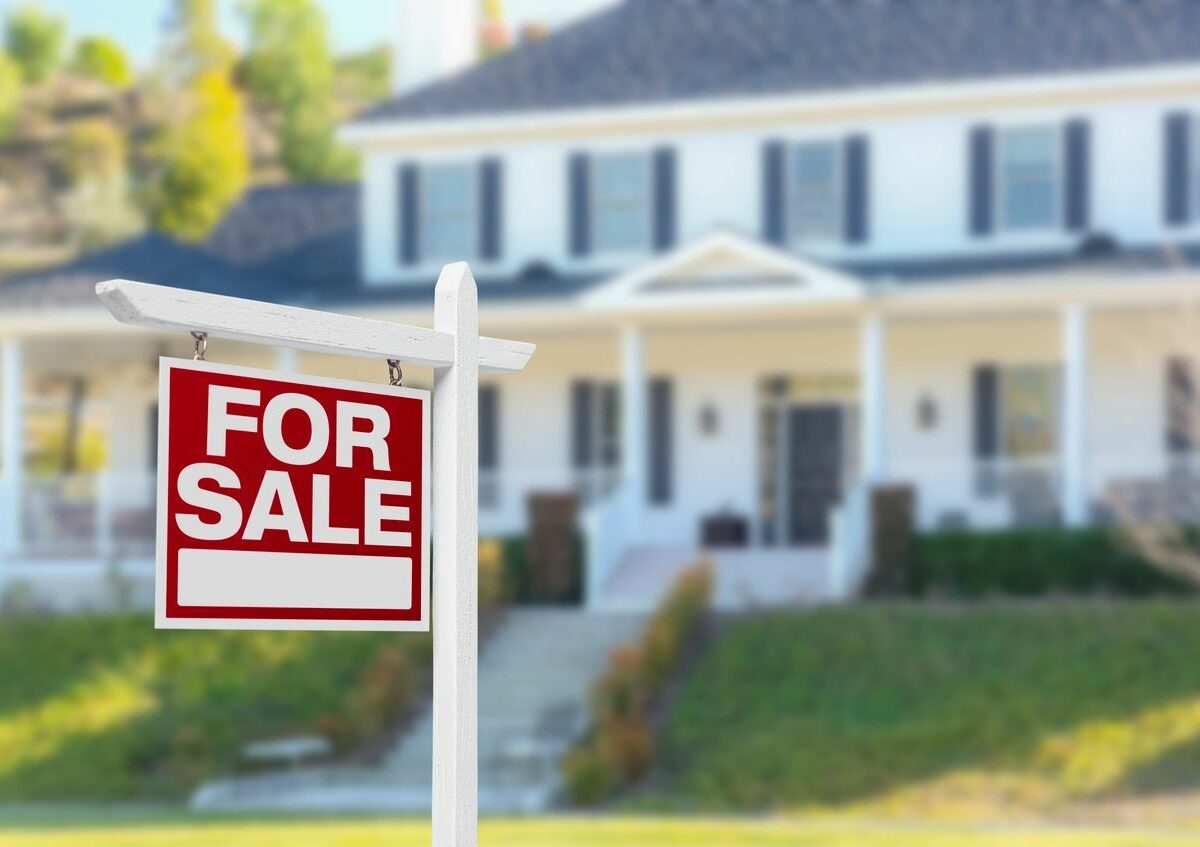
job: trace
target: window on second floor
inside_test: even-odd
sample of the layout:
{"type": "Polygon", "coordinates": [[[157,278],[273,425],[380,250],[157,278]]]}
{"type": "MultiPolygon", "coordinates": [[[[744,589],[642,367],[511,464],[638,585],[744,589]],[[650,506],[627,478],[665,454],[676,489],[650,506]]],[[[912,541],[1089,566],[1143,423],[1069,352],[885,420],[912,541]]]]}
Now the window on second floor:
{"type": "Polygon", "coordinates": [[[842,209],[843,182],[840,144],[832,142],[807,142],[795,145],[792,150],[788,183],[789,225],[789,237],[793,242],[832,241],[841,238],[843,214],[842,209]]]}
{"type": "Polygon", "coordinates": [[[1061,182],[1061,135],[1058,125],[1039,125],[1005,129],[998,132],[997,181],[997,219],[1000,229],[1014,231],[1056,228],[1059,220],[1059,194],[1061,182]]]}
{"type": "Polygon", "coordinates": [[[459,259],[473,254],[477,239],[478,205],[477,201],[478,169],[473,163],[432,164],[423,170],[421,197],[421,257],[435,260],[459,259]]]}
{"type": "Polygon", "coordinates": [[[592,163],[591,209],[592,241],[595,250],[599,252],[629,252],[646,250],[650,244],[651,230],[651,158],[643,152],[596,154],[592,163]]]}

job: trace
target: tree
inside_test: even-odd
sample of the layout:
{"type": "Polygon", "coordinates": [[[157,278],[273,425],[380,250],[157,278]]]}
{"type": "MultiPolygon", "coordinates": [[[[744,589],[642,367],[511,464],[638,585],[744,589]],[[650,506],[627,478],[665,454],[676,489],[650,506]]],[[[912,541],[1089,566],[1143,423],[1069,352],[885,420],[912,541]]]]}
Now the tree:
{"type": "Polygon", "coordinates": [[[57,67],[61,58],[65,35],[65,26],[62,19],[48,14],[36,5],[26,3],[9,14],[6,27],[6,42],[9,53],[19,66],[23,77],[26,81],[34,84],[44,81],[57,67]]]}
{"type": "Polygon", "coordinates": [[[249,49],[244,61],[244,75],[249,91],[260,102],[277,114],[281,164],[293,178],[307,181],[344,177],[352,174],[355,164],[352,155],[337,145],[334,136],[336,117],[333,95],[334,65],[328,44],[325,20],[319,7],[311,0],[243,0],[240,8],[247,21],[249,30],[249,49]]]}
{"type": "Polygon", "coordinates": [[[241,97],[226,74],[212,69],[195,79],[190,87],[188,116],[164,138],[161,173],[151,194],[151,217],[156,227],[184,239],[198,240],[204,236],[237,198],[245,187],[249,166],[241,97]]]}
{"type": "Polygon", "coordinates": [[[77,42],[71,67],[74,72],[82,76],[100,81],[117,88],[125,87],[132,82],[133,76],[127,57],[120,45],[111,39],[101,36],[88,36],[77,42]]]}
{"type": "Polygon", "coordinates": [[[142,228],[143,220],[131,201],[124,135],[111,123],[100,118],[76,122],[65,134],[60,151],[60,167],[72,185],[63,199],[63,207],[83,248],[88,249],[115,241],[133,234],[142,228]]]}
{"type": "Polygon", "coordinates": [[[167,20],[167,39],[165,57],[169,73],[178,83],[189,83],[210,72],[226,74],[231,71],[236,59],[236,50],[232,43],[221,34],[217,22],[216,0],[173,0],[167,20]]]}
{"type": "Polygon", "coordinates": [[[6,138],[14,126],[20,105],[20,90],[21,74],[18,65],[4,52],[0,50],[0,140],[6,138]]]}

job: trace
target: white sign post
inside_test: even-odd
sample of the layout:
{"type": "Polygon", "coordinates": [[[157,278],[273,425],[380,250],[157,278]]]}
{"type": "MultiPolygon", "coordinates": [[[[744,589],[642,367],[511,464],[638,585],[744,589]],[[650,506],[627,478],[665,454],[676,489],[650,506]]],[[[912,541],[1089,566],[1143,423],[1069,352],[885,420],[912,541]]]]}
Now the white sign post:
{"type": "Polygon", "coordinates": [[[129,324],[163,330],[206,333],[211,336],[321,352],[406,362],[433,367],[435,376],[432,406],[432,549],[433,713],[432,814],[434,847],[474,847],[477,843],[478,790],[477,777],[477,392],[479,371],[516,372],[523,368],[536,348],[532,344],[478,337],[477,287],[466,262],[445,265],[435,287],[434,328],[429,329],[121,280],[99,283],[96,293],[116,319],[129,324]]]}

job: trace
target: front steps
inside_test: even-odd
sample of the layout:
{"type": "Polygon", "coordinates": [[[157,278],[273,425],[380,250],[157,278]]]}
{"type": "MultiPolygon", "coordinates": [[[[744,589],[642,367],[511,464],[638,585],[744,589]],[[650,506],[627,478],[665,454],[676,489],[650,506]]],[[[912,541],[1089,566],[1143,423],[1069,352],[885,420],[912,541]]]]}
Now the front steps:
{"type": "MultiPolygon", "coordinates": [[[[547,809],[555,802],[560,783],[560,758],[587,726],[587,695],[614,647],[638,638],[644,617],[626,613],[595,613],[573,608],[532,608],[510,610],[483,650],[479,665],[479,750],[480,810],[489,813],[528,813],[547,809]]],[[[216,781],[201,787],[191,801],[195,808],[230,810],[269,810],[423,812],[429,810],[432,749],[432,711],[428,703],[378,768],[328,766],[302,768],[289,772],[216,781]]]]}

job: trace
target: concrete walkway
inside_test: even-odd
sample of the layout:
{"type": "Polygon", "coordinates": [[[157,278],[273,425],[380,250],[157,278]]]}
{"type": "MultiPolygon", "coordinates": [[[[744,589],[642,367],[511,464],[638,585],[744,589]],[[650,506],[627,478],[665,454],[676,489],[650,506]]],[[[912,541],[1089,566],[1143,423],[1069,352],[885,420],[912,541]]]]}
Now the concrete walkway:
{"type": "MultiPolygon", "coordinates": [[[[587,701],[591,687],[614,647],[638,637],[644,618],[638,614],[592,613],[577,609],[542,608],[512,610],[489,640],[479,660],[480,712],[479,732],[481,812],[504,813],[543,811],[553,805],[560,787],[560,759],[587,726],[587,701]]],[[[230,810],[273,810],[423,812],[429,809],[432,748],[432,711],[427,705],[378,767],[308,767],[280,773],[215,781],[202,786],[192,798],[195,808],[230,810]]]]}

